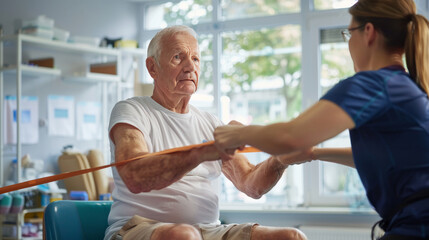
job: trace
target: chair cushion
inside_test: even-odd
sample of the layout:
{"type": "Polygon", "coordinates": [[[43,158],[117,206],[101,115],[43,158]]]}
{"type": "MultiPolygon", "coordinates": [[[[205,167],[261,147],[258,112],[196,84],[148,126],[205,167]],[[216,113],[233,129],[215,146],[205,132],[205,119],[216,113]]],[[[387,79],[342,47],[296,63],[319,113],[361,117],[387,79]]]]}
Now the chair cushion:
{"type": "Polygon", "coordinates": [[[104,238],[105,231],[108,226],[107,220],[112,203],[112,201],[86,201],[62,200],[60,201],[56,201],[51,203],[46,207],[44,215],[44,228],[46,240],[65,240],[86,239],[91,240],[104,238]]]}

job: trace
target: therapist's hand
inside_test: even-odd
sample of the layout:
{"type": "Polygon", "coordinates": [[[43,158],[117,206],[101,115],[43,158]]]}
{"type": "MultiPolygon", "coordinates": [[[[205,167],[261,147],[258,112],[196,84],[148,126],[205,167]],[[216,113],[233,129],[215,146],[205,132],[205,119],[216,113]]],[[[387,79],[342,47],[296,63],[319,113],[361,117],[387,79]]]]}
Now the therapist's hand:
{"type": "Polygon", "coordinates": [[[232,157],[237,149],[242,150],[245,146],[242,140],[241,136],[242,136],[241,132],[244,126],[244,125],[239,122],[235,121],[231,121],[228,125],[217,127],[214,132],[215,144],[219,151],[231,157],[232,157]]]}

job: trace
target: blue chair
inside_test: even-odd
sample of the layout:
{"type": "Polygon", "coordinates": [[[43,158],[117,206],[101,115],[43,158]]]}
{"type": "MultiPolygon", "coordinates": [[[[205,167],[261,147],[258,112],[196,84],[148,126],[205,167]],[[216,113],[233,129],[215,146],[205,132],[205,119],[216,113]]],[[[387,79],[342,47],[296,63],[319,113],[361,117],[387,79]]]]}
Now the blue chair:
{"type": "Polygon", "coordinates": [[[68,200],[61,200],[59,201],[54,201],[47,206],[44,213],[44,232],[45,240],[100,240],[104,238],[105,231],[108,226],[107,220],[112,205],[112,201],[90,201],[68,200]]]}

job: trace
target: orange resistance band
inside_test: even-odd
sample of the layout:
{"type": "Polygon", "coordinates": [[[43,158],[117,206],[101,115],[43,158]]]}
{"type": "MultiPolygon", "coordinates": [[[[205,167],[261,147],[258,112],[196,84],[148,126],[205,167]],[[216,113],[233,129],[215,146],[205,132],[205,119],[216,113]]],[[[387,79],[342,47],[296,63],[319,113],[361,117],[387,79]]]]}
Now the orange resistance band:
{"type": "MultiPolygon", "coordinates": [[[[105,168],[122,165],[140,159],[147,157],[156,156],[164,154],[174,153],[178,152],[187,151],[192,149],[215,144],[214,141],[210,141],[204,143],[185,146],[176,148],[168,149],[163,151],[152,153],[147,154],[122,161],[113,163],[108,165],[99,166],[97,167],[68,172],[63,173],[51,176],[41,178],[27,181],[7,186],[0,188],[0,194],[18,190],[30,187],[47,183],[60,180],[71,177],[97,171],[105,168]]],[[[237,151],[243,153],[256,152],[261,151],[252,147],[246,147],[242,150],[237,151]]]]}

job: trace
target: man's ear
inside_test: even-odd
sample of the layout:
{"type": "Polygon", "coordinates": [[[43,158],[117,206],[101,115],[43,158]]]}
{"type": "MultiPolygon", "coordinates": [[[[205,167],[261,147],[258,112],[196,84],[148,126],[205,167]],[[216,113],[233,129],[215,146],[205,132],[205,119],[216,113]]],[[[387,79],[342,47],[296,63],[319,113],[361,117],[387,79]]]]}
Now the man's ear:
{"type": "Polygon", "coordinates": [[[146,60],[146,66],[149,73],[153,79],[157,79],[157,77],[158,71],[157,73],[158,66],[156,60],[155,61],[154,57],[148,57],[146,60]]]}

